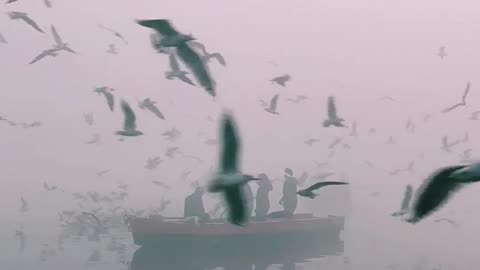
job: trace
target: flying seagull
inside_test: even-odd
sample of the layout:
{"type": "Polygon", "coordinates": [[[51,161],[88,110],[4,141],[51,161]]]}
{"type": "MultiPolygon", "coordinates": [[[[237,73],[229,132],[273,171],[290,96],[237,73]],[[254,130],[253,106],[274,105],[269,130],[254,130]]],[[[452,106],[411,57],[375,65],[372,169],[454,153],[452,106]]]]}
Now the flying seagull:
{"type": "Polygon", "coordinates": [[[116,133],[117,135],[126,136],[136,136],[143,135],[143,133],[142,132],[137,130],[136,127],[136,117],[134,112],[128,103],[124,100],[122,100],[120,106],[121,104],[122,111],[124,115],[124,119],[123,130],[117,131],[116,133]]]}
{"type": "Polygon", "coordinates": [[[271,83],[275,83],[284,87],[286,87],[285,84],[285,83],[291,79],[290,75],[286,74],[285,75],[279,76],[274,78],[270,80],[271,83]]]}
{"type": "Polygon", "coordinates": [[[169,61],[171,70],[165,72],[165,78],[171,80],[175,78],[177,78],[186,83],[191,85],[195,85],[191,79],[187,77],[187,74],[189,74],[189,72],[181,70],[180,69],[179,64],[174,53],[169,53],[169,61]]]}
{"type": "Polygon", "coordinates": [[[52,48],[54,49],[49,49],[45,50],[33,59],[29,64],[33,64],[44,58],[48,56],[56,57],[58,54],[59,49],[58,49],[52,48]]]}
{"type": "Polygon", "coordinates": [[[27,13],[17,12],[7,12],[8,15],[10,19],[15,20],[22,20],[28,24],[33,28],[38,31],[42,33],[44,33],[44,31],[39,27],[37,23],[30,18],[29,18],[27,13]]]}
{"type": "Polygon", "coordinates": [[[277,94],[271,99],[269,107],[265,108],[264,110],[272,114],[280,114],[276,111],[278,99],[279,95],[277,94]]]}
{"type": "Polygon", "coordinates": [[[0,43],[8,44],[7,40],[5,38],[1,33],[0,35],[0,43]]]}
{"type": "Polygon", "coordinates": [[[220,170],[214,178],[214,179],[209,182],[208,188],[209,192],[222,192],[229,209],[229,214],[228,219],[230,223],[241,226],[248,221],[248,217],[246,214],[246,202],[242,187],[251,180],[261,180],[250,175],[242,174],[239,170],[239,160],[241,148],[241,143],[233,117],[230,112],[223,112],[221,133],[222,147],[221,151],[220,170]]]}
{"type": "Polygon", "coordinates": [[[343,119],[338,117],[337,114],[335,102],[333,95],[328,97],[327,107],[328,119],[324,120],[323,125],[324,127],[328,127],[332,125],[338,127],[347,127],[341,123],[345,120],[343,119]]]}
{"type": "Polygon", "coordinates": [[[108,51],[107,49],[106,53],[115,54],[115,55],[119,53],[116,51],[116,48],[114,44],[109,44],[108,51]]]}
{"type": "Polygon", "coordinates": [[[211,96],[215,96],[215,83],[210,75],[208,68],[204,63],[199,55],[189,46],[187,42],[196,39],[191,35],[184,35],[175,30],[169,21],[164,19],[159,19],[155,20],[137,20],[137,23],[145,27],[152,28],[159,33],[162,37],[159,43],[160,47],[176,47],[176,52],[179,57],[190,69],[200,84],[211,96]]]}
{"type": "Polygon", "coordinates": [[[68,43],[63,42],[56,29],[55,26],[51,25],[51,31],[53,36],[56,43],[53,47],[54,48],[60,50],[64,50],[74,54],[78,54],[75,51],[70,48],[68,43]]]}
{"type": "Polygon", "coordinates": [[[147,98],[145,99],[139,103],[139,108],[143,110],[146,109],[153,113],[154,114],[159,118],[164,120],[165,118],[164,116],[159,110],[156,106],[156,102],[151,100],[150,98],[147,98]]]}
{"type": "Polygon", "coordinates": [[[126,44],[128,44],[128,43],[122,34],[110,28],[108,28],[102,25],[103,24],[98,24],[97,26],[114,34],[114,36],[115,36],[120,39],[126,44]]]}
{"type": "Polygon", "coordinates": [[[461,106],[466,106],[466,99],[469,93],[471,85],[470,82],[467,82],[466,89],[465,87],[464,93],[462,97],[461,102],[458,103],[443,110],[442,109],[442,113],[447,113],[461,106]]]}
{"type": "Polygon", "coordinates": [[[112,112],[114,109],[114,97],[112,93],[111,92],[115,89],[110,88],[106,86],[102,86],[104,87],[98,87],[94,88],[94,92],[95,92],[99,95],[103,94],[107,101],[108,106],[112,112]]]}
{"type": "Polygon", "coordinates": [[[407,185],[405,189],[405,190],[400,210],[392,214],[392,216],[402,216],[408,213],[409,207],[410,202],[413,194],[413,189],[411,185],[407,185]]]}
{"type": "Polygon", "coordinates": [[[423,219],[444,205],[453,194],[465,185],[480,181],[480,163],[476,163],[468,166],[463,165],[444,167],[436,171],[422,183],[415,195],[415,199],[411,210],[411,216],[406,221],[412,223],[416,223],[423,219]]]}
{"type": "Polygon", "coordinates": [[[447,56],[446,49],[446,47],[445,46],[441,46],[439,49],[438,55],[443,61],[443,58],[447,56]]]}
{"type": "Polygon", "coordinates": [[[212,58],[216,59],[222,66],[226,66],[226,62],[223,56],[219,53],[218,52],[214,53],[208,53],[206,50],[206,46],[201,43],[197,41],[189,41],[189,44],[193,47],[195,47],[201,50],[203,54],[202,59],[205,63],[209,63],[212,58]]]}
{"type": "Polygon", "coordinates": [[[44,3],[47,8],[52,8],[52,4],[51,4],[50,0],[43,0],[44,3]]]}
{"type": "Polygon", "coordinates": [[[349,183],[345,182],[331,181],[326,181],[324,182],[319,182],[305,189],[298,191],[297,194],[304,197],[309,197],[307,198],[313,199],[319,195],[312,192],[323,187],[331,185],[345,185],[349,183]]]}

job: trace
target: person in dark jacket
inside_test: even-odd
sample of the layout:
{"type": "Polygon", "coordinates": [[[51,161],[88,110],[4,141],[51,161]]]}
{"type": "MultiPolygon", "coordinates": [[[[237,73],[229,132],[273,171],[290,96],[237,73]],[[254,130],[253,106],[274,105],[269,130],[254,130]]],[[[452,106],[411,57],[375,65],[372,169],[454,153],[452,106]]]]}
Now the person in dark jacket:
{"type": "Polygon", "coordinates": [[[268,213],[270,207],[269,198],[269,193],[273,188],[273,187],[267,175],[263,173],[261,173],[258,177],[262,180],[256,182],[259,186],[256,194],[255,215],[258,217],[265,217],[268,213]]]}
{"type": "Polygon", "coordinates": [[[203,196],[205,192],[204,188],[202,187],[197,187],[194,192],[190,195],[186,197],[184,207],[184,218],[197,216],[201,219],[207,219],[208,215],[205,211],[203,204],[203,196]]]}

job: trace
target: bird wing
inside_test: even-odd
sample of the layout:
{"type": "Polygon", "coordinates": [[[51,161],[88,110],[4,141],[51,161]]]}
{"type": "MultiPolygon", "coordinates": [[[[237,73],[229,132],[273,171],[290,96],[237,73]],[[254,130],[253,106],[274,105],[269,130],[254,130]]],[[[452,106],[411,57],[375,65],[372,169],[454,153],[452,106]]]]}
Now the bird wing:
{"type": "Polygon", "coordinates": [[[143,26],[147,27],[152,28],[162,35],[163,36],[174,36],[178,34],[178,31],[175,30],[169,21],[170,20],[162,19],[156,19],[154,20],[137,20],[137,23],[143,26]]]}
{"type": "Polygon", "coordinates": [[[48,55],[48,51],[46,51],[48,50],[44,51],[34,58],[29,64],[32,64],[40,60],[48,55]]]}
{"type": "Polygon", "coordinates": [[[136,126],[136,117],[132,109],[128,103],[122,99],[121,106],[124,116],[124,130],[135,130],[136,126]]]}
{"type": "Polygon", "coordinates": [[[223,56],[219,53],[214,53],[210,54],[210,57],[217,59],[217,60],[222,66],[226,66],[226,62],[223,56]]]}
{"type": "Polygon", "coordinates": [[[179,64],[176,58],[176,55],[173,53],[169,53],[169,59],[170,67],[172,70],[173,71],[179,71],[180,69],[179,64]]]}
{"type": "Polygon", "coordinates": [[[207,55],[208,54],[204,45],[201,43],[197,41],[192,41],[194,40],[190,41],[189,40],[189,45],[190,45],[201,50],[203,54],[203,55],[207,55]]]}
{"type": "Polygon", "coordinates": [[[335,119],[337,116],[336,107],[335,103],[334,98],[333,96],[329,96],[328,99],[327,106],[327,110],[329,119],[335,119]]]}
{"type": "Polygon", "coordinates": [[[20,18],[32,27],[38,31],[44,33],[44,32],[38,25],[38,24],[26,15],[24,16],[23,16],[20,18]]]}
{"type": "Polygon", "coordinates": [[[198,81],[207,91],[210,95],[214,96],[216,95],[215,90],[215,83],[211,77],[208,68],[197,53],[185,43],[184,43],[177,46],[176,49],[178,55],[182,60],[191,70],[194,75],[198,81]]]}
{"type": "Polygon", "coordinates": [[[471,88],[470,80],[468,83],[467,81],[466,89],[465,87],[464,93],[462,97],[462,103],[465,104],[466,104],[466,99],[470,91],[470,86],[471,88]]]}
{"type": "Polygon", "coordinates": [[[454,105],[446,108],[443,111],[442,109],[442,113],[447,113],[461,106],[463,106],[463,103],[458,103],[454,105]]]}
{"type": "Polygon", "coordinates": [[[403,199],[401,205],[401,210],[406,210],[410,207],[409,206],[413,193],[413,189],[411,185],[407,185],[406,189],[405,190],[403,199]]]}
{"type": "Polygon", "coordinates": [[[6,44],[8,44],[7,40],[6,40],[2,34],[0,34],[0,42],[6,44]]]}
{"type": "Polygon", "coordinates": [[[111,111],[115,110],[114,109],[114,97],[112,93],[108,92],[108,90],[105,90],[103,93],[107,101],[107,103],[111,111]]]}
{"type": "Polygon", "coordinates": [[[225,112],[223,116],[222,125],[221,136],[222,140],[221,161],[220,167],[223,172],[238,172],[238,162],[240,153],[240,145],[241,143],[237,133],[237,129],[233,117],[229,112],[225,112]]]}
{"type": "Polygon", "coordinates": [[[158,108],[153,104],[149,104],[145,107],[154,114],[161,119],[165,119],[164,115],[160,112],[158,108]]]}
{"type": "Polygon", "coordinates": [[[449,167],[444,167],[434,172],[431,176],[426,179],[418,189],[415,195],[415,198],[412,205],[412,213],[415,220],[417,221],[427,216],[440,207],[447,201],[452,194],[454,192],[461,187],[461,184],[449,178],[449,175],[453,172],[467,166],[451,166],[449,167]]]}
{"type": "Polygon", "coordinates": [[[319,182],[314,184],[306,189],[307,190],[312,191],[316,190],[325,186],[332,185],[343,185],[348,184],[347,182],[333,181],[325,181],[323,182],[319,182]]]}
{"type": "Polygon", "coordinates": [[[53,25],[51,25],[51,31],[55,41],[58,44],[56,45],[62,46],[64,44],[61,38],[56,30],[55,26],[53,25]]]}
{"type": "Polygon", "coordinates": [[[188,77],[186,74],[181,74],[183,75],[179,75],[178,78],[182,81],[188,84],[195,86],[195,83],[189,78],[188,77]]]}
{"type": "Polygon", "coordinates": [[[246,212],[246,208],[244,196],[242,188],[237,185],[233,185],[235,186],[230,186],[225,188],[224,193],[224,197],[226,202],[228,206],[229,212],[228,219],[230,223],[237,225],[241,225],[245,223],[247,219],[246,212]]]}
{"type": "Polygon", "coordinates": [[[279,95],[277,94],[273,97],[272,98],[270,102],[270,109],[274,111],[276,110],[278,99],[279,95]]]}

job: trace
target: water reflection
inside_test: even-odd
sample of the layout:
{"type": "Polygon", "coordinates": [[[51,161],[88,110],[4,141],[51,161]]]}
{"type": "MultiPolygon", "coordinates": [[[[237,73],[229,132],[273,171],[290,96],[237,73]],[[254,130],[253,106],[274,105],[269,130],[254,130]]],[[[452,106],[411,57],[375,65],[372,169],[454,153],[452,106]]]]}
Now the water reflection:
{"type": "Polygon", "coordinates": [[[226,270],[246,270],[250,269],[261,270],[266,270],[270,265],[277,264],[283,265],[282,269],[287,270],[295,270],[295,263],[303,263],[310,259],[319,258],[327,256],[337,255],[343,253],[343,242],[339,240],[325,239],[325,241],[313,241],[305,245],[299,242],[282,245],[278,245],[252,246],[248,248],[243,248],[233,247],[229,249],[224,248],[215,250],[211,249],[207,250],[200,247],[196,248],[189,247],[185,249],[167,249],[168,243],[162,247],[142,247],[135,252],[129,270],[196,270],[213,269],[218,267],[222,267],[226,270]]]}

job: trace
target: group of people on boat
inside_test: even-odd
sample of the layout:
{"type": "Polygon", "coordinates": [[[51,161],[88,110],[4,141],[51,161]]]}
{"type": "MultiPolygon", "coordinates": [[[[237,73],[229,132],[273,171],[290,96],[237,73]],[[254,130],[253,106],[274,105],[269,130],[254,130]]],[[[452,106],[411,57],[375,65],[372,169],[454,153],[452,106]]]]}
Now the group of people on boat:
{"type": "MultiPolygon", "coordinates": [[[[255,198],[251,187],[249,184],[244,185],[244,191],[243,189],[247,207],[247,216],[252,216],[254,201],[255,200],[255,216],[260,218],[265,217],[285,217],[292,216],[297,207],[297,190],[298,182],[297,178],[293,176],[293,171],[288,168],[285,171],[285,180],[283,184],[283,195],[279,203],[283,206],[283,210],[275,212],[269,213],[270,207],[269,192],[273,190],[273,187],[271,182],[267,175],[263,173],[257,176],[261,179],[254,182],[258,184],[258,187],[255,198]]],[[[203,203],[203,196],[205,193],[205,187],[197,187],[193,193],[186,197],[184,207],[184,217],[199,217],[202,221],[211,218],[205,210],[203,203]]]]}

